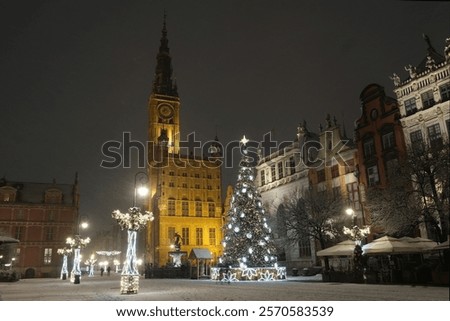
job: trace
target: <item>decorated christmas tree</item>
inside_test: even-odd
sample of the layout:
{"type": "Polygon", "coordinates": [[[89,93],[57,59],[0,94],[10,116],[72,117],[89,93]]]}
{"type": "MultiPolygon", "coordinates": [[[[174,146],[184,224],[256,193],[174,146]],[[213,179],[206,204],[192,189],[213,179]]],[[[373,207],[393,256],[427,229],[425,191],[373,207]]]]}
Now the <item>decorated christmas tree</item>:
{"type": "Polygon", "coordinates": [[[241,141],[241,149],[242,155],[237,182],[235,186],[224,228],[223,253],[219,261],[222,266],[226,268],[228,275],[217,275],[217,278],[221,279],[225,276],[230,281],[243,279],[248,280],[269,280],[285,278],[285,268],[278,268],[277,264],[276,249],[273,241],[272,232],[267,220],[260,194],[257,189],[254,182],[255,177],[252,162],[255,160],[248,154],[247,145],[248,140],[244,137],[241,141]]]}

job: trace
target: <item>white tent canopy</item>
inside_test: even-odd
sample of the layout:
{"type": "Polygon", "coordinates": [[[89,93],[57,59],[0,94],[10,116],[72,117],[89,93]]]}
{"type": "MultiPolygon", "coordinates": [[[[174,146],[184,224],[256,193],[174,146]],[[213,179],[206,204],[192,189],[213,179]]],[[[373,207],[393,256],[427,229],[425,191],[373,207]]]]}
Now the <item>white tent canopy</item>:
{"type": "Polygon", "coordinates": [[[321,250],[317,252],[317,256],[321,257],[326,256],[352,256],[355,248],[355,242],[350,240],[346,240],[328,248],[321,250]]]}
{"type": "Polygon", "coordinates": [[[403,241],[393,237],[385,236],[371,242],[367,244],[362,247],[364,254],[404,254],[419,253],[423,252],[423,246],[420,246],[417,242],[415,243],[404,240],[403,241]]]}

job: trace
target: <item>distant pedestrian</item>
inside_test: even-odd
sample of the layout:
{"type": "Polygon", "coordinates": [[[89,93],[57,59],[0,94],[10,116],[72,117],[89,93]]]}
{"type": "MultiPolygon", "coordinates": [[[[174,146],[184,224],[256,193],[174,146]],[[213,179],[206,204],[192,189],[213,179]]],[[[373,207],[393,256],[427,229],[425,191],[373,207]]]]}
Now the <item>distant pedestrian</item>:
{"type": "Polygon", "coordinates": [[[109,265],[107,268],[107,275],[110,276],[111,269],[109,265]]]}
{"type": "Polygon", "coordinates": [[[101,274],[101,276],[103,276],[104,270],[103,266],[100,270],[101,274]]]}

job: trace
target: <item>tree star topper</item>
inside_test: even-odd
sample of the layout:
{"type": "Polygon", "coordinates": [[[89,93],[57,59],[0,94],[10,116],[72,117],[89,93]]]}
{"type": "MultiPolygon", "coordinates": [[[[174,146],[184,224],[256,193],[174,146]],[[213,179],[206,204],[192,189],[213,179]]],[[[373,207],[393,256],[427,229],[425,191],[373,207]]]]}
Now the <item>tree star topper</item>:
{"type": "Polygon", "coordinates": [[[240,142],[245,146],[249,141],[245,136],[246,135],[244,135],[240,142]]]}

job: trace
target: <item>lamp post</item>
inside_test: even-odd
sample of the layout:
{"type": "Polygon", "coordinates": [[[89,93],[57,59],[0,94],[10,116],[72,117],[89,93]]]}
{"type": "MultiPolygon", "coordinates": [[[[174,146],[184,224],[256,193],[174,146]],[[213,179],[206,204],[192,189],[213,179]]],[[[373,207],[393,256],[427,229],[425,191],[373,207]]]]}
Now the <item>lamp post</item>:
{"type": "Polygon", "coordinates": [[[148,176],[144,171],[143,173],[142,171],[135,174],[134,187],[134,192],[133,207],[136,207],[137,197],[138,194],[140,197],[144,197],[149,194],[149,190],[146,184],[148,183],[148,176]],[[138,178],[139,180],[140,185],[138,187],[138,178]]]}
{"type": "Polygon", "coordinates": [[[355,212],[352,208],[348,208],[345,210],[347,215],[351,215],[353,220],[353,227],[356,226],[357,226],[357,217],[355,212]]]}

